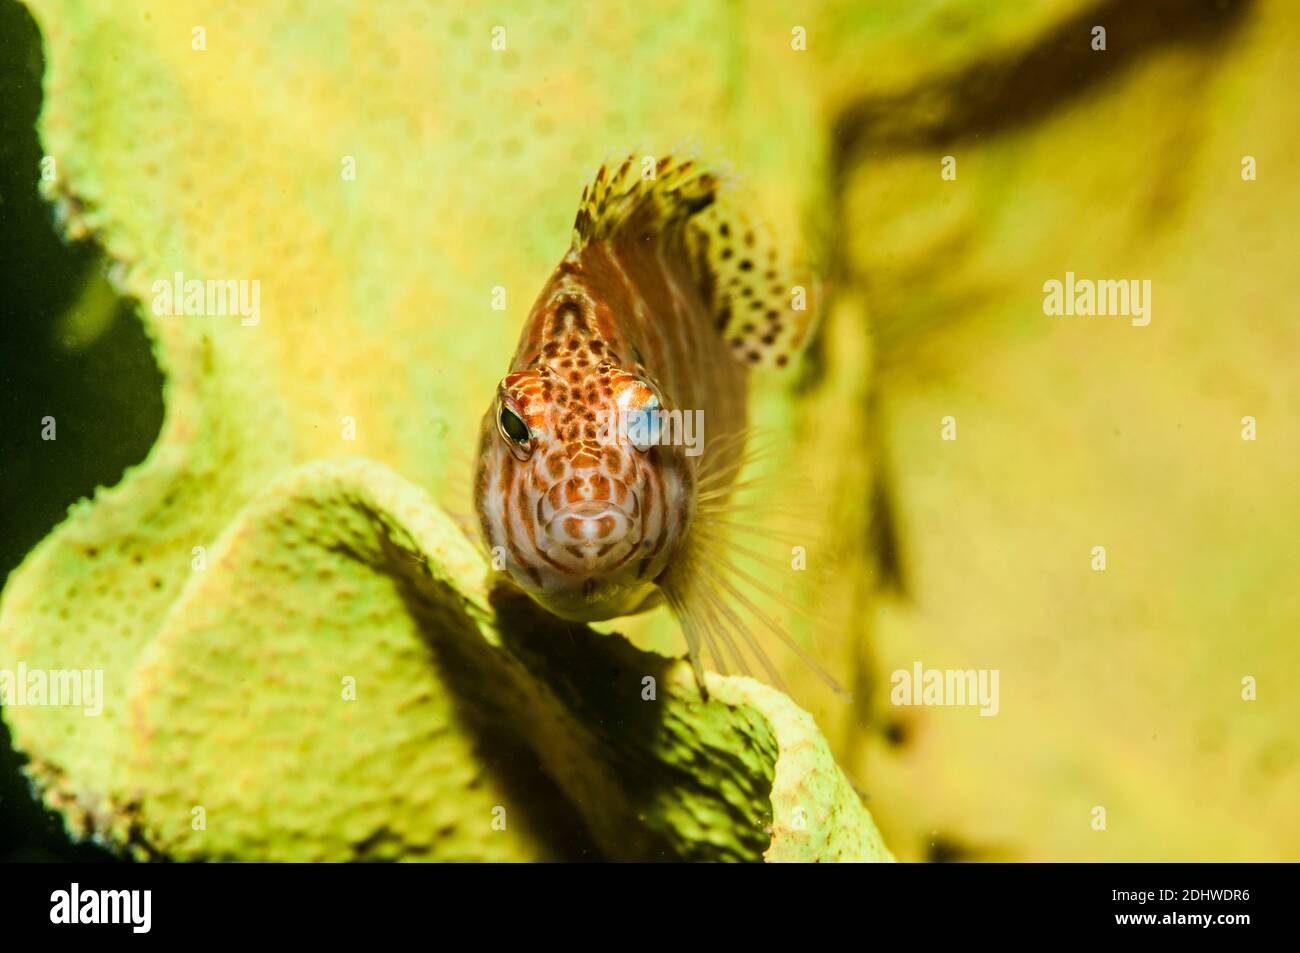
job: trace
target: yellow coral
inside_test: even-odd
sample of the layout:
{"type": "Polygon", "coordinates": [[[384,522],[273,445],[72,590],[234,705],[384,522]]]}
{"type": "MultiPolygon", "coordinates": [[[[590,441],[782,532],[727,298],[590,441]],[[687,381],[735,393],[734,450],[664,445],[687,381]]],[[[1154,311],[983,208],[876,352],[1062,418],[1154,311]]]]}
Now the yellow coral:
{"type": "Polygon", "coordinates": [[[674,666],[611,638],[547,628],[547,620],[487,606],[479,558],[425,492],[462,509],[469,473],[465,451],[528,302],[564,246],[582,181],[620,141],[728,143],[751,178],[777,184],[775,216],[792,221],[812,193],[815,115],[799,82],[783,88],[779,112],[753,108],[797,63],[776,8],[746,25],[768,33],[750,60],[722,4],[681,3],[654,16],[602,5],[575,19],[571,11],[520,3],[491,11],[415,2],[317,4],[307,24],[299,4],[32,2],[48,59],[41,137],[63,171],[49,189],[72,229],[96,235],[115,262],[122,291],[136,298],[167,381],[164,431],[146,461],[84,505],[30,555],[6,588],[0,622],[2,657],[36,666],[104,669],[108,696],[103,716],[17,706],[5,713],[35,777],[73,828],[181,858],[529,858],[598,851],[604,856],[759,857],[765,849],[806,857],[888,858],[866,814],[811,725],[774,692],[737,705],[693,703],[674,666]],[[496,632],[512,619],[565,645],[583,639],[598,687],[612,657],[625,665],[627,695],[574,696],[536,645],[502,645],[496,632]],[[766,790],[787,746],[811,743],[824,760],[799,793],[814,819],[795,847],[781,848],[781,793],[766,790]],[[257,282],[257,313],[175,315],[165,292],[188,281],[257,282]],[[511,753],[541,761],[550,780],[512,776],[511,753]],[[642,700],[642,675],[662,680],[657,702],[642,700]],[[728,56],[699,42],[702,36],[728,37],[728,56]],[[498,287],[509,307],[492,309],[498,287]]]}

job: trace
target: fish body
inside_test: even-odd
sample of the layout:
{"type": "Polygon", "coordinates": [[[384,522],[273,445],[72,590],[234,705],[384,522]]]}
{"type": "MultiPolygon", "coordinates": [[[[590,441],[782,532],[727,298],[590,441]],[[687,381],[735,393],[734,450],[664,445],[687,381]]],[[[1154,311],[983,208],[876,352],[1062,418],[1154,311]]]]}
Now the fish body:
{"type": "Polygon", "coordinates": [[[660,159],[651,170],[629,158],[613,171],[603,166],[582,197],[570,247],[529,311],[517,349],[481,426],[474,497],[484,538],[511,580],[547,610],[570,621],[596,621],[642,612],[666,600],[683,625],[692,663],[702,685],[701,648],[707,646],[725,672],[722,646],[739,634],[775,678],[775,672],[729,603],[747,597],[725,576],[718,535],[708,530],[710,516],[724,511],[744,455],[749,367],[761,363],[784,365],[808,326],[806,316],[790,306],[791,285],[774,249],[741,210],[720,201],[721,180],[689,160],[660,159]],[[694,449],[682,439],[689,421],[697,422],[694,449]]]}

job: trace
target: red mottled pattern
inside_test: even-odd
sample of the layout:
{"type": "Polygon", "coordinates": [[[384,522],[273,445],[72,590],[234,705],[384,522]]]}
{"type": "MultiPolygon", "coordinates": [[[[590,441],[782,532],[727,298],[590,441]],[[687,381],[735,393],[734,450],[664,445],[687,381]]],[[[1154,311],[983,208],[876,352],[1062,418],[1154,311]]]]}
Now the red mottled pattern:
{"type": "MultiPolygon", "coordinates": [[[[686,233],[691,214],[711,203],[716,183],[706,176],[689,199],[666,199],[649,188],[613,222],[601,218],[615,194],[591,207],[587,194],[575,225],[575,245],[558,266],[529,313],[515,356],[482,426],[476,500],[484,535],[514,581],[552,612],[578,620],[606,619],[644,609],[660,600],[654,584],[687,537],[694,513],[694,492],[700,458],[687,456],[681,446],[636,447],[607,424],[619,414],[651,407],[703,412],[705,455],[711,439],[745,426],[746,373],[716,326],[709,275],[686,233]],[[499,428],[503,408],[521,417],[529,432],[528,447],[513,446],[499,428]]],[[[609,180],[603,167],[592,190],[609,180]]],[[[691,168],[685,163],[672,170],[680,176],[691,168]]],[[[661,160],[658,172],[669,171],[669,160],[661,160]]],[[[724,451],[737,458],[738,446],[724,451]]],[[[626,178],[626,165],[614,179],[626,178]]]]}

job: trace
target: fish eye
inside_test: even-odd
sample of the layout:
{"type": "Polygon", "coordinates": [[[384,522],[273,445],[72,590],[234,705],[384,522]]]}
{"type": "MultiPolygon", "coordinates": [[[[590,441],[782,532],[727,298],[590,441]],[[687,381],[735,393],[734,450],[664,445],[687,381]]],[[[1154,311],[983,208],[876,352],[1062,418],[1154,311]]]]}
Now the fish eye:
{"type": "Polygon", "coordinates": [[[508,406],[502,402],[497,417],[498,431],[510,447],[513,454],[520,460],[526,460],[531,453],[531,446],[532,436],[529,428],[523,418],[508,406]]]}
{"type": "Polygon", "coordinates": [[[641,453],[649,452],[650,447],[660,443],[660,415],[661,403],[657,395],[653,394],[639,407],[626,412],[626,432],[628,440],[641,453]]]}

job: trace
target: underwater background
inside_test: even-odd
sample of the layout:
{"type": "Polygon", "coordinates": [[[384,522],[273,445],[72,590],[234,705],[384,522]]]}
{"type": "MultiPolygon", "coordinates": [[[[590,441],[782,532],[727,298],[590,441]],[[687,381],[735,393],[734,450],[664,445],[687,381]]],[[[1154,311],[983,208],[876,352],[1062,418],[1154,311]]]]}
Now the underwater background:
{"type": "Polygon", "coordinates": [[[1043,860],[1293,860],[1300,856],[1300,586],[1300,357],[1296,65],[1300,10],[1284,0],[958,2],[672,3],[620,12],[601,5],[370,3],[0,3],[0,572],[0,664],[104,669],[106,712],[6,707],[0,743],[0,859],[758,859],[1043,860]],[[783,235],[798,236],[822,264],[826,313],[799,367],[754,379],[754,421],[783,439],[799,473],[786,497],[808,528],[809,571],[769,580],[830,625],[789,624],[855,695],[851,706],[832,696],[791,654],[780,659],[790,698],[728,681],[712,709],[693,708],[679,667],[680,635],[664,613],[574,633],[489,596],[466,538],[472,436],[534,296],[564,249],[581,186],[608,156],[685,144],[736,167],[783,235]],[[262,281],[261,321],[151,314],[152,282],[175,273],[262,281]],[[891,688],[915,666],[999,673],[999,709],[898,704],[891,688]],[[1077,279],[1150,281],[1145,316],[1047,314],[1046,284],[1077,279]],[[665,717],[646,719],[604,684],[652,669],[665,687],[665,717]],[[361,673],[357,705],[338,704],[338,682],[361,673]],[[513,812],[507,832],[489,824],[499,804],[513,812]],[[197,546],[221,573],[196,572],[197,546]]]}

